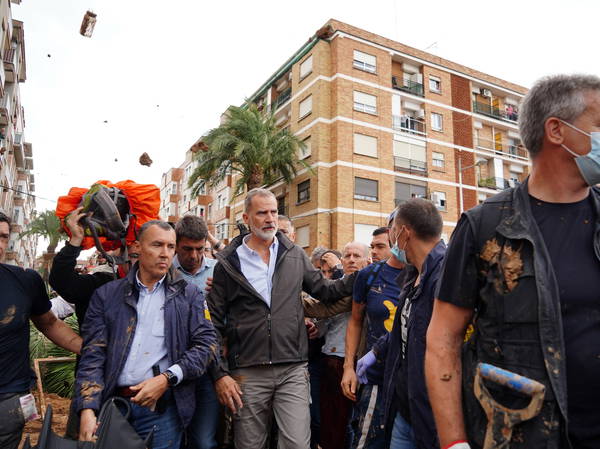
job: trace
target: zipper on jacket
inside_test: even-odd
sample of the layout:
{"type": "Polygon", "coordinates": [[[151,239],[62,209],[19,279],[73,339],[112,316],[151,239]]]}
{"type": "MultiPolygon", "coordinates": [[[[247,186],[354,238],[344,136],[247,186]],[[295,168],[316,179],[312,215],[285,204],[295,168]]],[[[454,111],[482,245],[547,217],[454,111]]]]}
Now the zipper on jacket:
{"type": "Polygon", "coordinates": [[[267,316],[268,333],[269,345],[269,364],[272,364],[272,345],[271,326],[271,313],[269,312],[267,316]]]}
{"type": "Polygon", "coordinates": [[[125,351],[124,351],[119,364],[119,373],[121,373],[123,369],[125,360],[126,360],[126,356],[129,354],[130,348],[130,344],[132,335],[134,334],[137,326],[137,310],[136,312],[136,316],[133,322],[133,326],[132,330],[129,334],[125,345],[125,351]]]}

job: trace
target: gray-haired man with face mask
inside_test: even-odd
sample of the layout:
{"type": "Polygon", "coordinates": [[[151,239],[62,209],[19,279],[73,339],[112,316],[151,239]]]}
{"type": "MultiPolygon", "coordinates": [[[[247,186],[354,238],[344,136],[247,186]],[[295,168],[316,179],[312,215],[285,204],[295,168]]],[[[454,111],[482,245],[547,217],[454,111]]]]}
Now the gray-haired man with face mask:
{"type": "MultiPolygon", "coordinates": [[[[521,137],[532,158],[531,176],[517,188],[506,190],[463,215],[454,233],[447,253],[443,279],[440,285],[427,338],[426,366],[429,394],[442,447],[482,447],[487,421],[473,391],[475,368],[479,362],[486,362],[541,382],[546,388],[544,404],[537,416],[514,427],[510,448],[559,447],[591,448],[600,446],[600,304],[600,190],[593,186],[600,181],[600,77],[582,75],[546,77],[536,83],[523,100],[519,118],[521,137]],[[459,354],[467,326],[472,321],[475,329],[463,348],[462,367],[459,354]],[[463,400],[461,405],[461,379],[463,400]]],[[[511,392],[501,388],[499,397],[504,406],[523,408],[511,392]]]]}

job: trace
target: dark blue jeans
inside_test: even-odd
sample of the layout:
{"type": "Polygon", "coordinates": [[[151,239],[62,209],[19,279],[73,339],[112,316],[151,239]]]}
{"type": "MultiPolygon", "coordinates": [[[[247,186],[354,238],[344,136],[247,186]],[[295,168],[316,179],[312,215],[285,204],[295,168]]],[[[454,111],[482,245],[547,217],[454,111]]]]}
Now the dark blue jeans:
{"type": "Polygon", "coordinates": [[[197,380],[196,389],[196,410],[187,430],[188,436],[187,449],[214,449],[217,447],[216,436],[220,407],[212,381],[209,375],[205,374],[197,380]]]}
{"type": "Polygon", "coordinates": [[[183,427],[177,411],[175,403],[170,392],[166,392],[168,405],[163,413],[154,412],[147,408],[139,406],[131,402],[131,413],[129,421],[141,438],[145,439],[151,430],[154,428],[154,433],[152,445],[152,449],[179,449],[183,433],[183,427]]]}
{"type": "Polygon", "coordinates": [[[384,422],[384,398],[381,390],[381,386],[367,384],[362,386],[359,395],[357,402],[354,407],[353,414],[353,422],[354,438],[352,446],[353,449],[386,449],[384,422]]]}
{"type": "Polygon", "coordinates": [[[398,412],[395,418],[391,435],[390,449],[416,449],[416,442],[412,428],[398,412]]]}

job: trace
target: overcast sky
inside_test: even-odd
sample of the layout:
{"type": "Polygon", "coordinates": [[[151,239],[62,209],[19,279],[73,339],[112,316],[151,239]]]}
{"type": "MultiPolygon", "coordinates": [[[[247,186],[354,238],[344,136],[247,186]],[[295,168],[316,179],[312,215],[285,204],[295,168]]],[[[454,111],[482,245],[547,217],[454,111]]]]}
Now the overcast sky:
{"type": "MultiPolygon", "coordinates": [[[[202,133],[218,124],[219,115],[231,104],[240,104],[331,17],[527,87],[539,76],[560,72],[584,72],[600,74],[600,62],[598,55],[599,0],[474,1],[423,0],[403,1],[304,0],[300,2],[269,1],[131,0],[23,0],[21,5],[12,5],[14,17],[24,21],[28,80],[20,86],[26,121],[25,136],[33,145],[37,195],[54,200],[73,186],[86,187],[98,179],[123,180],[160,184],[160,174],[183,161],[184,153],[202,133]],[[99,14],[92,39],[79,36],[79,26],[87,8],[99,14]],[[137,159],[146,150],[154,161],[151,168],[139,166],[137,159]]],[[[53,203],[39,199],[37,209],[55,208],[53,203]]]]}

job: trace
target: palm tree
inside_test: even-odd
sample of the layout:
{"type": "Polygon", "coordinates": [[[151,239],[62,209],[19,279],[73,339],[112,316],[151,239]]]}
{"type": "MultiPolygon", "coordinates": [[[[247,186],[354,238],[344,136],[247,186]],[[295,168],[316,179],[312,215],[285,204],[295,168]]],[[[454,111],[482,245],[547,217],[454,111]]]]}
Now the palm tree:
{"type": "Polygon", "coordinates": [[[29,224],[28,229],[20,233],[20,237],[31,235],[44,238],[48,240],[48,244],[42,267],[42,276],[45,282],[48,280],[49,268],[54,257],[56,248],[59,242],[66,238],[66,234],[62,231],[60,221],[53,210],[47,210],[39,214],[35,215],[29,224]]]}
{"type": "Polygon", "coordinates": [[[306,163],[298,159],[298,151],[305,148],[305,144],[287,130],[278,128],[273,112],[262,113],[255,104],[250,104],[247,108],[231,106],[226,114],[226,121],[220,126],[211,130],[203,140],[204,145],[200,145],[202,150],[196,154],[198,165],[191,176],[189,182],[193,195],[198,195],[206,184],[212,188],[225,179],[228,174],[239,174],[235,187],[233,197],[243,192],[244,187],[248,190],[265,185],[269,185],[280,179],[289,184],[296,175],[299,167],[309,167],[306,163]]]}

